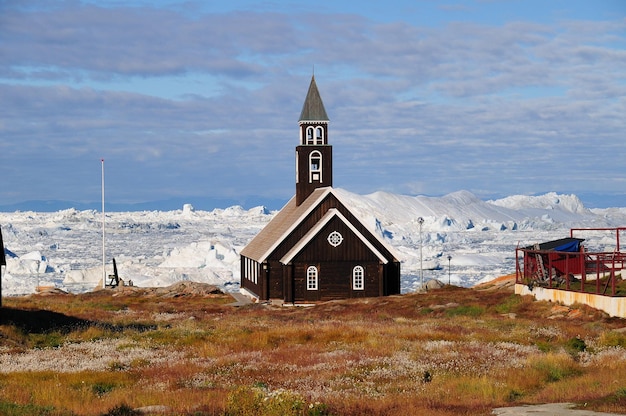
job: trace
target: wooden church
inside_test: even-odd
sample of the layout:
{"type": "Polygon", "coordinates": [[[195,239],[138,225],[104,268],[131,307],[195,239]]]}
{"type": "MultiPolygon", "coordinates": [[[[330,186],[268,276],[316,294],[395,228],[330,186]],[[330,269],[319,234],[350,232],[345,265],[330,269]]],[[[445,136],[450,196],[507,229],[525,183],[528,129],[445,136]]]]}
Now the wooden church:
{"type": "Polygon", "coordinates": [[[305,302],[346,298],[384,296],[400,293],[400,262],[394,256],[383,240],[369,230],[351,211],[332,187],[332,147],[329,143],[329,121],[313,75],[299,120],[299,144],[296,148],[296,194],[241,252],[241,289],[262,301],[275,299],[287,302],[305,302]]]}

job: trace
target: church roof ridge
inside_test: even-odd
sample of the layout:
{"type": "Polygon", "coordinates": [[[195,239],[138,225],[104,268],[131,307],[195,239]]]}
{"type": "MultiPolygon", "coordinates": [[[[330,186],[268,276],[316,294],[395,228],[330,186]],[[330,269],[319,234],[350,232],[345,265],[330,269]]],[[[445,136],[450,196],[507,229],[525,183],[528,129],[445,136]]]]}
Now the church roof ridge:
{"type": "Polygon", "coordinates": [[[272,219],[250,242],[239,254],[255,260],[260,263],[264,262],[267,258],[276,248],[304,219],[309,214],[331,193],[349,213],[369,231],[372,236],[387,250],[392,257],[396,259],[400,258],[394,247],[389,244],[379,235],[375,231],[364,225],[361,216],[355,213],[350,207],[344,199],[343,195],[346,191],[328,186],[316,189],[300,206],[295,205],[295,195],[272,219]]]}
{"type": "Polygon", "coordinates": [[[313,74],[308,91],[301,113],[299,121],[301,122],[306,121],[329,121],[327,114],[325,109],[315,81],[315,77],[313,74]]]}
{"type": "MultiPolygon", "coordinates": [[[[337,217],[356,235],[358,239],[362,241],[378,258],[381,263],[386,264],[389,262],[387,258],[352,224],[337,208],[330,208],[322,218],[296,243],[291,250],[284,255],[280,260],[281,263],[285,265],[289,264],[299,252],[303,250],[306,245],[317,235],[332,218],[337,217]]],[[[336,198],[338,196],[334,194],[336,198]]]]}

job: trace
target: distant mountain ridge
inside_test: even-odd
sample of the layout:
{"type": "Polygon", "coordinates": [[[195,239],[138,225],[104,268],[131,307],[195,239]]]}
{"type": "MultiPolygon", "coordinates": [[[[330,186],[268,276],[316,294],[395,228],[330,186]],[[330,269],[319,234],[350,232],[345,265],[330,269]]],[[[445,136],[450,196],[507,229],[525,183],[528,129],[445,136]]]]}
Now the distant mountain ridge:
{"type": "Polygon", "coordinates": [[[424,218],[423,229],[430,231],[458,231],[472,229],[542,229],[551,228],[558,224],[569,226],[605,227],[626,226],[624,218],[626,208],[587,209],[576,195],[561,195],[553,193],[537,196],[514,196],[492,201],[483,201],[468,191],[459,191],[440,197],[414,196],[397,195],[385,192],[377,192],[367,195],[359,195],[340,189],[338,193],[358,216],[372,228],[383,230],[389,235],[407,235],[415,231],[418,218],[424,218]],[[604,215],[610,210],[614,211],[611,216],[604,215]]]}
{"type": "MultiPolygon", "coordinates": [[[[176,198],[138,203],[118,203],[105,201],[105,210],[112,212],[139,211],[169,211],[182,209],[184,204],[191,204],[196,209],[209,211],[218,208],[226,208],[239,205],[245,208],[250,208],[258,206],[264,206],[270,210],[280,209],[288,200],[277,198],[268,198],[257,196],[249,196],[242,198],[223,198],[201,197],[176,198]]],[[[0,212],[30,211],[39,212],[54,212],[72,208],[79,210],[95,210],[100,211],[102,207],[101,202],[81,202],[61,200],[32,200],[17,203],[0,205],[0,212]]]]}
{"type": "MultiPolygon", "coordinates": [[[[433,197],[421,195],[415,196],[397,194],[381,191],[359,196],[369,200],[372,205],[376,199],[383,199],[387,205],[391,201],[402,206],[418,204],[440,206],[449,202],[454,206],[476,206],[476,204],[487,204],[516,210],[523,208],[530,216],[533,210],[554,209],[563,210],[581,214],[587,213],[589,209],[598,207],[583,204],[581,195],[565,195],[552,192],[537,196],[519,195],[514,195],[494,200],[482,200],[467,190],[461,190],[446,195],[433,197]]],[[[182,209],[184,204],[190,204],[197,210],[225,209],[234,206],[240,206],[246,209],[262,206],[271,211],[278,210],[284,206],[289,199],[275,198],[269,198],[261,196],[246,196],[239,198],[227,198],[199,197],[181,197],[137,203],[120,203],[105,201],[105,210],[111,212],[142,211],[170,211],[182,209]]],[[[0,204],[0,212],[30,211],[39,212],[53,212],[73,208],[79,210],[101,210],[101,201],[81,202],[62,200],[31,200],[10,204],[0,204]]],[[[622,195],[615,195],[611,197],[606,197],[604,201],[611,201],[604,208],[612,207],[626,208],[626,198],[622,195]]],[[[588,198],[594,198],[598,195],[588,194],[588,198]]],[[[341,190],[351,195],[358,195],[351,192],[341,190]]],[[[385,208],[380,205],[379,209],[385,208]]]]}

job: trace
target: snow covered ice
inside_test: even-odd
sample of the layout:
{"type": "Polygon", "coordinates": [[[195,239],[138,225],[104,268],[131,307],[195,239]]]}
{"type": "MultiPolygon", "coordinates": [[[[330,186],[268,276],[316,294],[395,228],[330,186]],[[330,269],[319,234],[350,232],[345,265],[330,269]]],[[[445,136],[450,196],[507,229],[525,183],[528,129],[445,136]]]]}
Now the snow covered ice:
{"type": "MultiPolygon", "coordinates": [[[[420,289],[420,266],[425,280],[436,279],[458,285],[471,286],[515,271],[515,248],[569,236],[570,227],[626,227],[626,208],[586,209],[576,196],[551,193],[540,196],[511,196],[497,201],[483,201],[467,191],[460,191],[442,197],[408,196],[379,192],[368,195],[357,195],[338,188],[340,196],[371,230],[384,238],[402,262],[402,293],[420,289]],[[419,216],[424,219],[420,233],[419,216]],[[420,263],[420,241],[422,246],[422,259],[420,263]]],[[[239,287],[239,252],[270,220],[275,213],[259,207],[246,210],[238,206],[199,212],[186,203],[179,211],[106,212],[105,218],[106,274],[112,274],[112,258],[116,258],[119,277],[137,286],[152,287],[165,286],[184,280],[214,284],[226,291],[237,291],[239,287]]],[[[0,213],[0,220],[8,262],[2,273],[2,294],[6,296],[33,293],[38,286],[54,286],[72,292],[82,292],[94,289],[103,276],[102,263],[102,212],[69,209],[53,213],[33,212],[0,213]]],[[[615,238],[611,233],[592,233],[584,236],[587,248],[612,251],[615,238]]]]}

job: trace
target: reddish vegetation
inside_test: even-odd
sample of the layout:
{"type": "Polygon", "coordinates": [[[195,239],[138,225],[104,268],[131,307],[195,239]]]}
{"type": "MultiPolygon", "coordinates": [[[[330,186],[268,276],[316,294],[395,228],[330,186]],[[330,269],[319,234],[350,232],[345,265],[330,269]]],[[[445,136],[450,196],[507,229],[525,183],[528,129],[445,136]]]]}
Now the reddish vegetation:
{"type": "Polygon", "coordinates": [[[489,415],[493,408],[530,403],[563,402],[587,403],[587,408],[626,414],[626,336],[624,322],[584,306],[567,307],[515,296],[503,282],[497,281],[475,289],[447,287],[422,294],[326,302],[307,307],[255,305],[233,308],[230,296],[184,292],[171,297],[130,290],[123,292],[104,291],[81,295],[56,294],[4,299],[0,328],[0,362],[4,378],[0,383],[0,406],[41,406],[65,415],[98,415],[125,404],[132,408],[160,405],[159,414],[210,415],[261,414],[280,415],[394,415],[417,414],[442,415],[489,415]]]}

